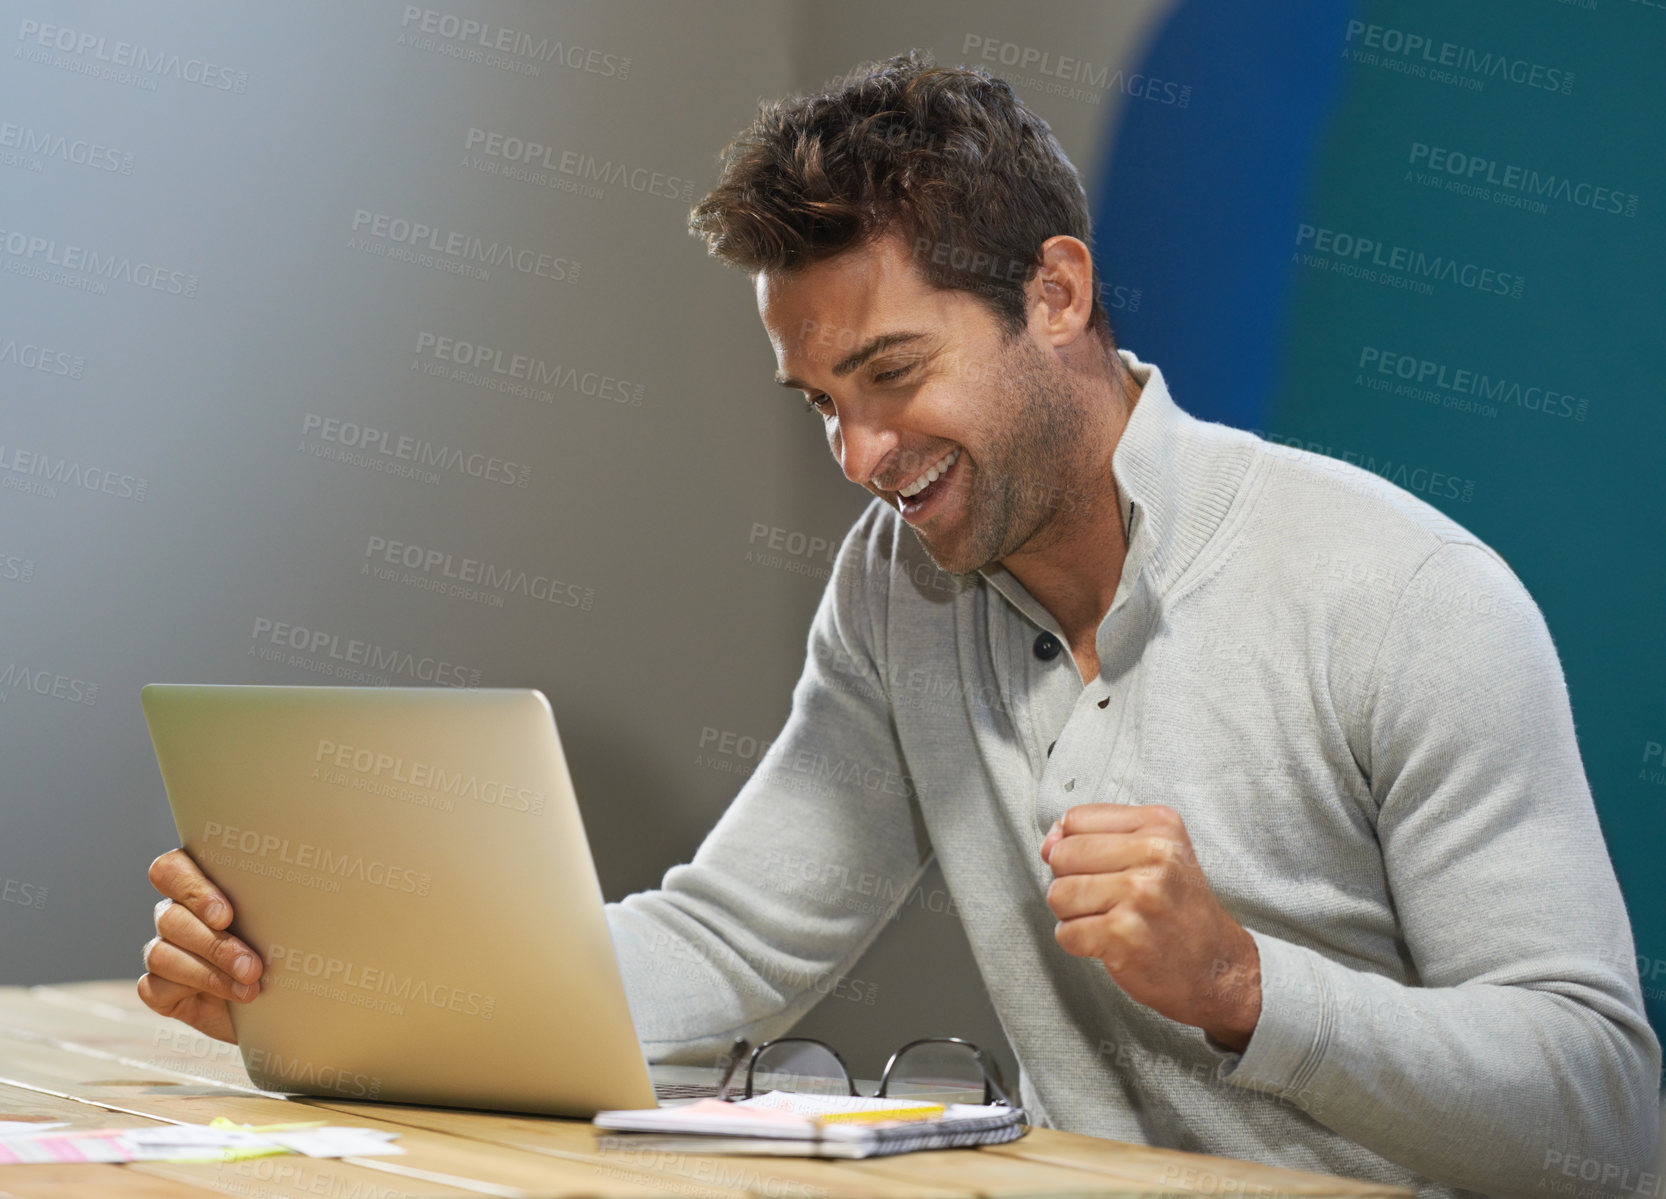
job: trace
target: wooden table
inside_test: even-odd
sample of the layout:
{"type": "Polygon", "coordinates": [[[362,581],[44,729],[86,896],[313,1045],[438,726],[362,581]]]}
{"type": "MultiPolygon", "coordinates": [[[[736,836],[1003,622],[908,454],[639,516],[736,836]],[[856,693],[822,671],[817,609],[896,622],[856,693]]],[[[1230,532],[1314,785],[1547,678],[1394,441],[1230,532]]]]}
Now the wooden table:
{"type": "Polygon", "coordinates": [[[1009,1145],[919,1153],[860,1162],[606,1150],[586,1121],[272,1095],[253,1089],[236,1049],[145,1010],[130,980],[0,990],[0,1120],[68,1121],[82,1128],[204,1123],[219,1115],[256,1125],[311,1119],[398,1131],[403,1156],[330,1159],[278,1156],[224,1164],[160,1163],[0,1166],[0,1196],[63,1199],[86,1196],[185,1197],[214,1192],[254,1199],[311,1196],[339,1199],[432,1199],[455,1196],[765,1196],[771,1199],[1055,1195],[1112,1196],[1213,1195],[1315,1197],[1411,1196],[1410,1191],[1250,1163],[1037,1129],[1009,1145]]]}

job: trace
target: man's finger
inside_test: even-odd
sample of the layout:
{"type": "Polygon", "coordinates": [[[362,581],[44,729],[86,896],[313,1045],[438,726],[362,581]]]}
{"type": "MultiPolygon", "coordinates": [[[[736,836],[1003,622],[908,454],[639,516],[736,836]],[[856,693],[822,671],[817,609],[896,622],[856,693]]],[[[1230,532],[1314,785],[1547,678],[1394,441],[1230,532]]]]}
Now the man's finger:
{"type": "Polygon", "coordinates": [[[1119,872],[1143,867],[1162,868],[1177,861],[1183,855],[1183,847],[1166,837],[1142,830],[1131,834],[1102,833],[1096,834],[1077,834],[1063,838],[1054,846],[1048,862],[1055,876],[1119,872]]]}
{"type": "Polygon", "coordinates": [[[178,1020],[215,1039],[235,1043],[225,1000],[198,992],[185,985],[162,978],[152,973],[146,973],[137,982],[137,993],[148,1008],[165,1017],[178,1020]]]}
{"type": "Polygon", "coordinates": [[[1040,849],[1040,856],[1044,862],[1049,861],[1051,849],[1062,837],[1062,822],[1056,820],[1046,835],[1040,849]]]}
{"type": "Polygon", "coordinates": [[[156,917],[156,928],[164,940],[182,948],[239,982],[254,983],[263,971],[260,960],[244,943],[227,933],[211,929],[185,906],[165,900],[156,917]]]}
{"type": "Polygon", "coordinates": [[[1061,820],[1063,836],[1069,836],[1085,833],[1127,833],[1154,826],[1178,822],[1178,813],[1165,805],[1132,805],[1098,803],[1074,806],[1066,811],[1061,820]]]}
{"type": "Polygon", "coordinates": [[[197,991],[205,992],[224,998],[248,1002],[259,994],[259,987],[236,981],[203,959],[159,937],[146,944],[144,963],[149,973],[197,991]]]}
{"type": "Polygon", "coordinates": [[[1099,958],[1113,974],[1122,968],[1132,955],[1148,949],[1151,936],[1150,926],[1125,906],[1115,906],[1109,911],[1060,921],[1055,927],[1055,941],[1073,956],[1099,958]]]}
{"type": "Polygon", "coordinates": [[[1128,894],[1128,876],[1112,874],[1078,874],[1056,878],[1047,891],[1048,907],[1058,919],[1063,921],[1107,912],[1128,894]]]}
{"type": "Polygon", "coordinates": [[[201,993],[190,986],[164,978],[152,972],[148,972],[139,979],[139,994],[146,1005],[159,1014],[173,1018],[179,1018],[178,1011],[187,999],[201,993]]]}
{"type": "Polygon", "coordinates": [[[192,859],[183,850],[177,849],[156,857],[149,870],[149,878],[153,886],[165,896],[187,907],[209,928],[222,929],[230,924],[233,912],[229,901],[208,879],[192,859]]]}

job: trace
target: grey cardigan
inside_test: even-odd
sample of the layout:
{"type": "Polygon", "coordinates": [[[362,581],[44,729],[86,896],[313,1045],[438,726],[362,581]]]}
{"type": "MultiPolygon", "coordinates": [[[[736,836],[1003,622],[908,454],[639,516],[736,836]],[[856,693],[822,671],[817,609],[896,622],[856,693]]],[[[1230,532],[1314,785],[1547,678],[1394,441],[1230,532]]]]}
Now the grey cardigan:
{"type": "Polygon", "coordinates": [[[1661,1048],[1644,1015],[1631,930],[1584,776],[1560,663],[1540,611],[1503,559],[1462,527],[1374,473],[1191,417],[1173,403],[1158,368],[1121,351],[1143,388],[1113,458],[1114,484],[1133,531],[1120,589],[1096,636],[1101,672],[1085,689],[1067,648],[1045,660],[1032,651],[1040,631],[1063,632],[1004,567],[959,577],[939,572],[894,510],[876,499],[845,538],[810,633],[787,724],[693,859],[607,911],[638,1029],[651,1058],[708,1062],[734,1035],[777,1036],[826,993],[880,930],[936,853],[992,1000],[1022,1066],[1021,1094],[1033,1120],[1067,1130],[1414,1186],[1424,1195],[1557,1193],[1603,1164],[1610,1186],[1649,1167],[1657,1134],[1661,1048]],[[1213,892],[1255,938],[1263,968],[1261,1021],[1242,1055],[1127,998],[1097,961],[1072,958],[1056,945],[1039,845],[1055,817],[1083,802],[1165,803],[1181,813],[1213,892]]]}

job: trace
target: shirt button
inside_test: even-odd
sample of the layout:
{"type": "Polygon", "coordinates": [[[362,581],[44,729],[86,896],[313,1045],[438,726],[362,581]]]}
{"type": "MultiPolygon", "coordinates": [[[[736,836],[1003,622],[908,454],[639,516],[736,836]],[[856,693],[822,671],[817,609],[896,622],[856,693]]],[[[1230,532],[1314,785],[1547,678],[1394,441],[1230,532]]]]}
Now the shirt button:
{"type": "Polygon", "coordinates": [[[1061,647],[1059,640],[1051,633],[1044,631],[1034,640],[1033,651],[1036,657],[1043,661],[1050,661],[1059,654],[1061,647]]]}

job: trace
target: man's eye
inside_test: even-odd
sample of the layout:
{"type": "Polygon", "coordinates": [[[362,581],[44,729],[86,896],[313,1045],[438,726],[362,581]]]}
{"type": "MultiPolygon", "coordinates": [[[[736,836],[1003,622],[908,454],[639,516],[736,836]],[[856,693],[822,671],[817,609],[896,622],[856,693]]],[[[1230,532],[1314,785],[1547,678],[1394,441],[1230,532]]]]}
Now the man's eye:
{"type": "Polygon", "coordinates": [[[819,414],[823,414],[824,410],[821,405],[821,401],[828,399],[825,395],[822,395],[805,399],[807,411],[819,414]]]}
{"type": "Polygon", "coordinates": [[[873,377],[875,382],[881,383],[892,381],[911,371],[914,364],[911,363],[900,367],[877,374],[873,377]]]}

